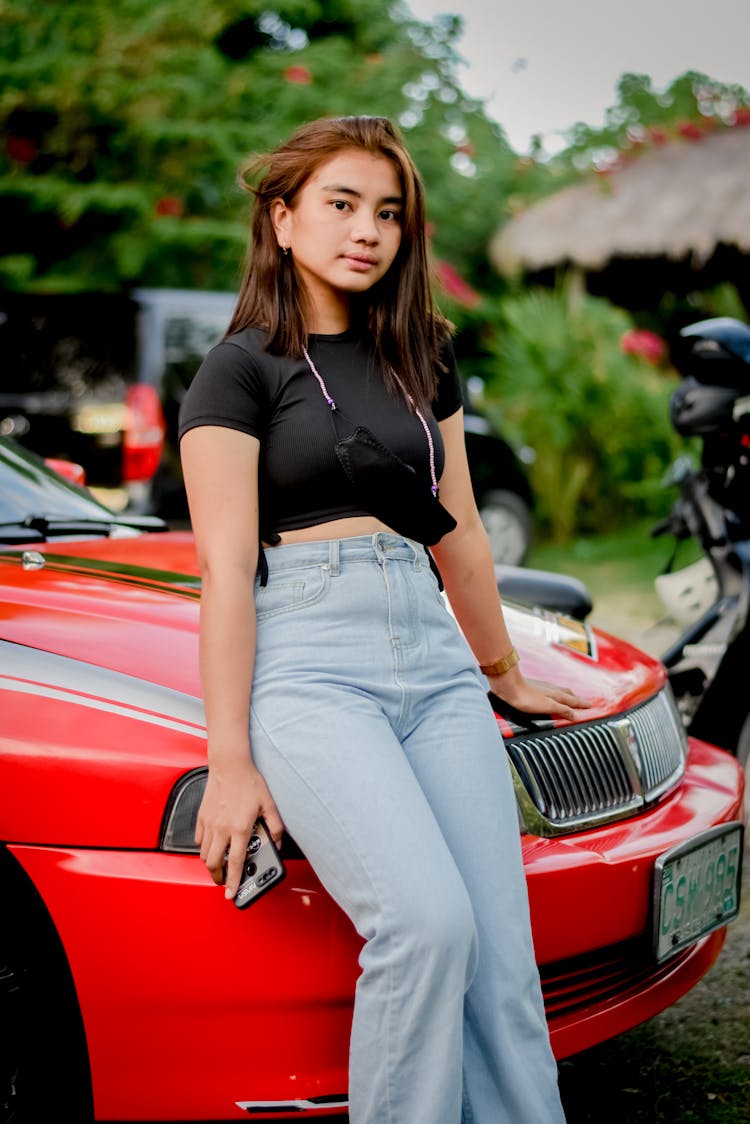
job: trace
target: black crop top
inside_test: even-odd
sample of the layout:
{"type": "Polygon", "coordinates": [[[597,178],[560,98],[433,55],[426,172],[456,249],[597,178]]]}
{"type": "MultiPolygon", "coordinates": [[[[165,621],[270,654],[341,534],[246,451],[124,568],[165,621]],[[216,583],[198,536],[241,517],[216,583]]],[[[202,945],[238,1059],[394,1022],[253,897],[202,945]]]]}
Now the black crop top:
{"type": "MultiPolygon", "coordinates": [[[[219,425],[257,436],[261,444],[259,468],[260,530],[263,540],[273,542],[277,533],[365,514],[334,452],[335,438],[328,405],[319,384],[304,358],[296,360],[266,352],[263,331],[250,327],[219,343],[208,353],[189,388],[180,410],[179,437],[195,426],[219,425]]],[[[414,468],[429,495],[430,481],[429,447],[423,426],[402,395],[388,392],[367,346],[353,330],[337,335],[310,335],[307,350],[337,407],[339,436],[345,436],[360,424],[368,427],[382,443],[414,468]]],[[[462,405],[460,385],[450,344],[445,349],[446,372],[440,372],[438,396],[426,418],[434,444],[436,474],[439,479],[444,465],[444,448],[437,422],[453,415],[462,405]]]]}

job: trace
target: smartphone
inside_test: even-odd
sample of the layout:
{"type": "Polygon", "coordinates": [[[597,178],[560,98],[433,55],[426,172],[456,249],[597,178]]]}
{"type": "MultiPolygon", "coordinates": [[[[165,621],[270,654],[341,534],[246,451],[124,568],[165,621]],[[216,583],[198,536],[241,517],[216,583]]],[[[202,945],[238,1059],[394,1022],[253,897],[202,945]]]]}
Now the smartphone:
{"type": "Polygon", "coordinates": [[[282,881],[286,874],[283,862],[263,819],[259,818],[254,827],[248,845],[238,890],[233,900],[236,907],[240,909],[246,909],[271,889],[282,881]]]}

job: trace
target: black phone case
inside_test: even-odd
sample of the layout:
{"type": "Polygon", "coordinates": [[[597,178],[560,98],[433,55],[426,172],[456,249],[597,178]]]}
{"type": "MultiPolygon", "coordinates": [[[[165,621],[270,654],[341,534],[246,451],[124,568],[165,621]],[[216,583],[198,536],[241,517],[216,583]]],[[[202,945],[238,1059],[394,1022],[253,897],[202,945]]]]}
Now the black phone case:
{"type": "Polygon", "coordinates": [[[233,900],[237,909],[246,909],[282,881],[287,873],[282,860],[264,821],[260,818],[255,825],[248,846],[242,876],[238,890],[233,900]]]}

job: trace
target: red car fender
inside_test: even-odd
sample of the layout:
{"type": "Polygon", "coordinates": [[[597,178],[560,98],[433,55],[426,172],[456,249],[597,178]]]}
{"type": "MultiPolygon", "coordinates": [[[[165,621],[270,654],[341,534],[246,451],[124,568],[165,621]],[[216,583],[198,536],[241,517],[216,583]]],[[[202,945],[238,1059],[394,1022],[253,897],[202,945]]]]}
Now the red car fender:
{"type": "MultiPolygon", "coordinates": [[[[97,1113],[104,1119],[231,1119],[237,1101],[294,1099],[345,1092],[349,1029],[361,940],[303,860],[289,860],[287,880],[245,914],[237,911],[211,882],[198,856],[146,852],[16,845],[10,848],[42,895],[66,949],[88,1038],[97,1113]],[[131,1087],[122,1077],[122,1061],[138,1078],[131,1087]]],[[[709,969],[724,942],[723,928],[658,966],[645,955],[632,970],[626,963],[612,983],[608,951],[647,938],[654,859],[662,852],[717,823],[730,822],[742,816],[742,787],[737,763],[718,749],[693,742],[687,772],[680,787],[640,817],[638,833],[623,822],[557,839],[522,838],[536,949],[545,989],[553,1048],[560,1058],[628,1029],[676,1001],[709,969]],[[606,952],[603,968],[581,970],[579,958],[595,964],[597,948],[606,952]]]]}

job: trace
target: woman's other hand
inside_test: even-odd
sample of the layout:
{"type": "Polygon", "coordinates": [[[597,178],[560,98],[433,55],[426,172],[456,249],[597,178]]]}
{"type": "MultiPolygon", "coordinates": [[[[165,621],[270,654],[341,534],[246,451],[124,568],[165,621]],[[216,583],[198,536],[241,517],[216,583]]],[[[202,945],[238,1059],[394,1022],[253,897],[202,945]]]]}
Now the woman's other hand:
{"type": "Polygon", "coordinates": [[[216,884],[225,885],[225,897],[233,900],[238,890],[248,843],[258,817],[263,818],[275,843],[280,844],[283,831],[283,825],[274,801],[262,776],[252,763],[248,756],[247,764],[210,769],[206,788],[197,818],[196,842],[200,847],[200,854],[216,884]]]}
{"type": "Polygon", "coordinates": [[[592,704],[567,688],[534,680],[526,679],[516,671],[510,678],[507,674],[488,678],[494,694],[518,710],[530,714],[541,714],[570,719],[575,719],[575,710],[588,709],[592,704]]]}

